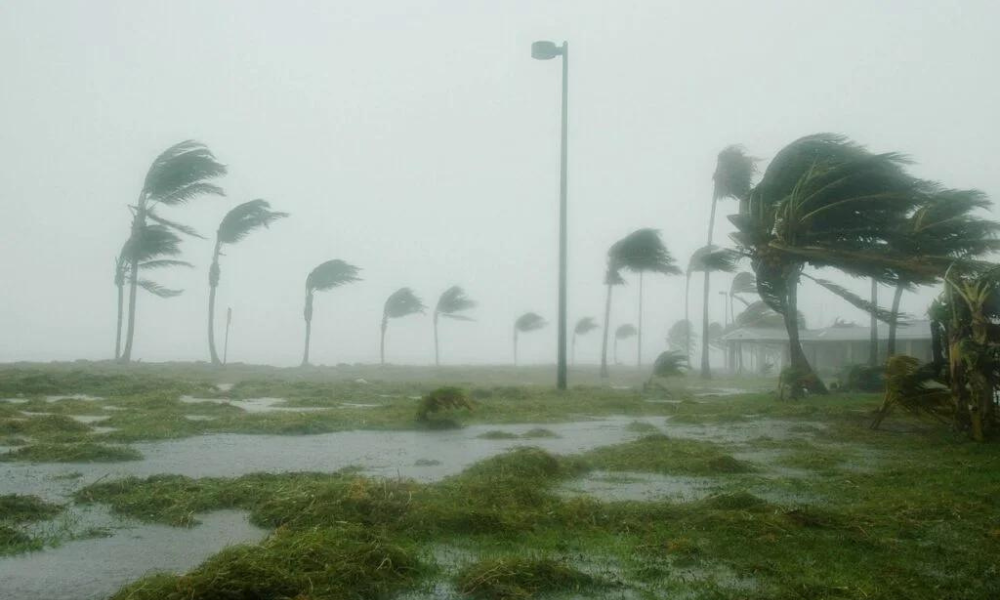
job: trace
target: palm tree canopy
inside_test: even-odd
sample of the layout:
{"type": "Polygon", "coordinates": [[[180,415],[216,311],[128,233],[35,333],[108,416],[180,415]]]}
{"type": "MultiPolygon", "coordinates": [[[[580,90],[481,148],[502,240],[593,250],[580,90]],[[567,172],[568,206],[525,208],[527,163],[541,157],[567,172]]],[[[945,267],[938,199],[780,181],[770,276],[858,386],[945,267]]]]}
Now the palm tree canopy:
{"type": "Polygon", "coordinates": [[[688,368],[687,356],[683,352],[675,350],[669,350],[661,353],[654,362],[653,367],[653,375],[660,377],[669,377],[683,375],[688,368]]]}
{"type": "Polygon", "coordinates": [[[263,227],[267,227],[276,220],[290,216],[285,212],[270,211],[270,203],[261,199],[256,199],[241,204],[230,210],[222,220],[217,232],[217,240],[223,244],[235,244],[243,239],[254,230],[263,227]]]}
{"type": "Polygon", "coordinates": [[[698,335],[694,329],[692,323],[688,320],[682,319],[675,322],[670,328],[667,335],[667,341],[668,347],[672,350],[684,351],[687,346],[688,335],[690,334],[691,341],[696,342],[698,335]]]}
{"type": "Polygon", "coordinates": [[[757,292],[756,279],[753,273],[744,271],[737,274],[732,281],[730,288],[730,296],[741,294],[753,294],[757,292]]]}
{"type": "Polygon", "coordinates": [[[598,328],[599,326],[594,318],[590,317],[584,317],[578,320],[574,328],[574,335],[584,335],[598,328]]]}
{"type": "Polygon", "coordinates": [[[716,169],[713,175],[714,188],[713,193],[715,199],[731,198],[744,199],[749,195],[752,185],[753,176],[756,172],[756,159],[747,155],[744,148],[739,145],[731,145],[724,149],[718,154],[716,169]]]}
{"type": "Polygon", "coordinates": [[[633,272],[655,272],[667,275],[681,274],[682,272],[676,265],[673,257],[662,241],[658,229],[638,229],[614,244],[609,251],[609,267],[617,271],[623,268],[633,272]]]}
{"type": "Polygon", "coordinates": [[[516,331],[524,333],[534,331],[542,328],[547,325],[546,320],[539,315],[533,312],[526,312],[516,319],[514,327],[516,331]]]}
{"type": "Polygon", "coordinates": [[[339,259],[323,262],[311,271],[306,280],[306,287],[308,291],[323,291],[361,280],[358,276],[360,269],[339,259]]]}
{"type": "MultiPolygon", "coordinates": [[[[762,301],[757,301],[752,303],[743,311],[735,316],[735,327],[744,328],[783,329],[785,326],[782,315],[775,311],[762,301]]],[[[799,327],[805,328],[805,320],[803,315],[800,310],[797,315],[799,327]]]]}
{"type": "Polygon", "coordinates": [[[615,334],[616,339],[626,339],[635,336],[638,332],[637,328],[631,324],[623,324],[616,329],[615,334]]]}
{"type": "Polygon", "coordinates": [[[708,332],[708,342],[711,347],[722,349],[725,347],[722,338],[725,332],[723,325],[718,322],[713,322],[709,325],[708,332]]]}
{"type": "Polygon", "coordinates": [[[385,302],[383,314],[384,318],[399,318],[418,313],[424,313],[426,307],[410,287],[403,287],[391,294],[385,302]]]}
{"type": "Polygon", "coordinates": [[[435,312],[440,315],[450,319],[470,321],[473,319],[457,313],[460,313],[478,306],[476,302],[467,296],[464,290],[459,286],[452,286],[442,293],[437,303],[435,312]]]}
{"type": "Polygon", "coordinates": [[[984,219],[974,213],[979,210],[988,210],[992,204],[983,192],[976,190],[940,189],[933,187],[924,203],[918,207],[902,225],[898,237],[892,244],[904,253],[915,256],[931,255],[961,259],[973,259],[1000,250],[1000,223],[984,219]]]}
{"type": "Polygon", "coordinates": [[[178,236],[165,226],[157,224],[146,226],[140,230],[138,236],[130,236],[121,250],[121,257],[130,257],[134,256],[141,262],[164,256],[175,256],[181,253],[180,246],[181,240],[178,236]]]}
{"type": "Polygon", "coordinates": [[[706,245],[695,251],[690,258],[686,272],[687,276],[694,272],[724,272],[728,273],[736,270],[738,261],[742,256],[732,250],[721,248],[715,245],[706,245]]]}
{"type": "Polygon", "coordinates": [[[222,188],[205,181],[224,175],[227,171],[226,167],[217,161],[212,152],[203,144],[194,140],[187,140],[168,148],[155,159],[147,173],[142,192],[145,199],[168,205],[184,203],[197,196],[206,194],[224,196],[222,188]]]}

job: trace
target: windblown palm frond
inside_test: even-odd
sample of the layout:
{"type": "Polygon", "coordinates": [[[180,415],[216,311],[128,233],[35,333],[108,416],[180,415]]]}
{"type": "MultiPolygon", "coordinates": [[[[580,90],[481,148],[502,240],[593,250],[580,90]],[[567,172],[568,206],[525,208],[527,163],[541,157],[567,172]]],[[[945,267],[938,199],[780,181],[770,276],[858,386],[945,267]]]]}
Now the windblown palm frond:
{"type": "Polygon", "coordinates": [[[900,407],[917,416],[925,414],[945,422],[954,414],[954,402],[949,389],[935,381],[936,369],[932,364],[921,365],[918,359],[910,356],[896,355],[887,360],[885,370],[885,394],[883,402],[871,426],[876,430],[883,420],[893,408],[900,407]]]}
{"type": "MultiPolygon", "coordinates": [[[[752,303],[742,312],[736,315],[735,320],[735,325],[740,328],[751,328],[780,329],[785,327],[783,316],[772,309],[765,303],[761,301],[757,301],[752,303]]],[[[800,328],[805,326],[804,316],[799,311],[798,318],[800,328]]]]}
{"type": "Polygon", "coordinates": [[[858,308],[870,314],[874,314],[875,318],[886,323],[905,323],[909,316],[880,307],[874,305],[869,301],[848,290],[842,286],[827,280],[813,277],[804,273],[802,276],[813,281],[858,308]]]}
{"type": "Polygon", "coordinates": [[[693,253],[689,260],[686,273],[690,274],[694,272],[725,272],[729,273],[736,270],[738,261],[742,259],[742,255],[730,249],[726,249],[713,245],[708,245],[700,248],[693,253]]]}
{"type": "Polygon", "coordinates": [[[207,239],[192,227],[161,217],[155,210],[149,209],[146,214],[147,218],[159,224],[189,236],[201,239],[207,239]]]}
{"type": "Polygon", "coordinates": [[[476,307],[477,303],[467,296],[466,292],[459,286],[452,286],[442,293],[438,301],[435,309],[435,313],[444,317],[455,320],[472,321],[470,317],[458,314],[476,307]]]}
{"type": "Polygon", "coordinates": [[[146,279],[140,279],[137,283],[142,288],[155,295],[162,298],[169,298],[177,296],[181,294],[183,290],[178,290],[166,288],[156,282],[146,279]]]}
{"type": "Polygon", "coordinates": [[[574,328],[574,335],[584,335],[598,328],[599,326],[594,318],[590,317],[584,317],[578,320],[574,328]]]}
{"type": "Polygon", "coordinates": [[[688,368],[688,361],[684,351],[670,350],[661,353],[654,362],[653,369],[653,376],[660,377],[672,377],[684,375],[688,368]]]}
{"type": "Polygon", "coordinates": [[[266,228],[275,221],[290,216],[285,212],[271,211],[269,202],[261,199],[256,199],[241,204],[235,207],[228,212],[220,223],[217,233],[217,240],[223,244],[235,244],[243,239],[254,230],[262,227],[266,228]]]}
{"type": "Polygon", "coordinates": [[[744,199],[749,195],[752,185],[752,180],[755,173],[757,159],[747,155],[745,149],[739,145],[731,145],[722,150],[718,155],[716,169],[713,175],[714,186],[713,193],[715,199],[731,198],[744,199]]]}
{"type": "Polygon", "coordinates": [[[615,243],[609,251],[609,264],[617,271],[623,268],[633,272],[656,272],[668,275],[683,273],[676,265],[673,257],[663,243],[658,230],[646,228],[637,230],[615,243]]]}
{"type": "Polygon", "coordinates": [[[542,328],[547,325],[547,321],[539,315],[533,312],[526,312],[516,319],[514,327],[516,331],[524,333],[534,331],[542,328]]]}
{"type": "Polygon", "coordinates": [[[424,313],[426,307],[410,287],[403,287],[398,290],[389,296],[385,303],[383,314],[384,318],[399,318],[418,313],[424,313]]]}
{"type": "Polygon", "coordinates": [[[736,297],[741,294],[757,294],[756,278],[753,273],[744,271],[737,274],[732,281],[729,294],[736,297]]]}
{"type": "Polygon", "coordinates": [[[152,260],[140,263],[140,269],[154,269],[174,267],[183,267],[192,268],[195,266],[187,261],[163,259],[161,260],[152,260]]]}
{"type": "Polygon", "coordinates": [[[206,181],[223,175],[228,171],[225,166],[218,162],[213,154],[205,145],[193,140],[187,140],[168,148],[155,159],[147,173],[143,188],[143,195],[145,199],[169,205],[183,203],[199,195],[224,195],[222,189],[206,181]]]}
{"type": "Polygon", "coordinates": [[[355,266],[338,259],[323,262],[315,268],[307,275],[306,288],[310,291],[323,291],[361,280],[358,276],[360,269],[355,266]]]}
{"type": "Polygon", "coordinates": [[[638,332],[637,328],[633,325],[629,324],[623,324],[616,329],[615,334],[616,339],[627,339],[635,336],[638,332]]]}
{"type": "Polygon", "coordinates": [[[141,229],[138,237],[132,236],[127,240],[121,251],[121,256],[126,260],[134,255],[141,262],[165,256],[175,256],[180,254],[180,238],[165,226],[161,225],[150,225],[141,229]]]}
{"type": "Polygon", "coordinates": [[[692,342],[697,343],[697,335],[690,321],[682,319],[675,322],[670,328],[667,335],[667,342],[669,349],[679,351],[686,351],[689,335],[692,342]]]}

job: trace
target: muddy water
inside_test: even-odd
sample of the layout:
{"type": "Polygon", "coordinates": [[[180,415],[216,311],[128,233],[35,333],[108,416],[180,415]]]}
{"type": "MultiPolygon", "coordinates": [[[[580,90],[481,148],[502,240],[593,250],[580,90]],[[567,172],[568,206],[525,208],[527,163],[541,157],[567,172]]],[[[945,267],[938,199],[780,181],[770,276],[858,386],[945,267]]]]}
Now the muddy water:
{"type": "Polygon", "coordinates": [[[665,501],[687,502],[701,499],[719,490],[719,480],[715,478],[682,476],[649,473],[615,472],[594,471],[561,486],[558,491],[562,496],[571,496],[584,495],[607,501],[665,501]]]}

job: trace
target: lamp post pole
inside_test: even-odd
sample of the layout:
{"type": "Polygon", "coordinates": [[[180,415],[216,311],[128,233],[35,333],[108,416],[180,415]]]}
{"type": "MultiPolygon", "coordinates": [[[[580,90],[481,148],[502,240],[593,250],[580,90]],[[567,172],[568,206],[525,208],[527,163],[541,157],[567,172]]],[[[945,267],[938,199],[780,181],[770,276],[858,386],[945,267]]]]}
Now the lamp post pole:
{"type": "Polygon", "coordinates": [[[562,57],[561,137],[560,193],[559,222],[560,230],[559,239],[558,315],[557,334],[557,389],[564,391],[567,387],[567,215],[568,125],[568,41],[557,47],[553,42],[541,41],[532,44],[532,57],[541,60],[548,60],[558,56],[562,57]]]}

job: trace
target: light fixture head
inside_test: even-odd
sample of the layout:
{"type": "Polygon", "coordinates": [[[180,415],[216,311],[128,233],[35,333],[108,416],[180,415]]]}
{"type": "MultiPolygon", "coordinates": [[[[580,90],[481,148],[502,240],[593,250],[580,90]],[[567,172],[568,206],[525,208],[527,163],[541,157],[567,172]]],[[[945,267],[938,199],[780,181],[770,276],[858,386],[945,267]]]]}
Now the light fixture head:
{"type": "Polygon", "coordinates": [[[563,52],[562,48],[550,41],[535,41],[531,47],[531,54],[534,59],[541,60],[549,60],[561,55],[563,52]]]}

